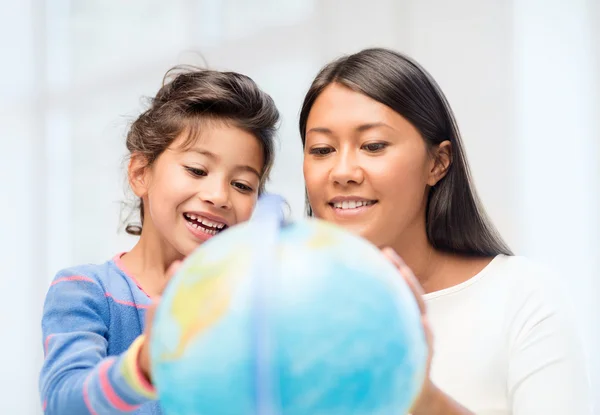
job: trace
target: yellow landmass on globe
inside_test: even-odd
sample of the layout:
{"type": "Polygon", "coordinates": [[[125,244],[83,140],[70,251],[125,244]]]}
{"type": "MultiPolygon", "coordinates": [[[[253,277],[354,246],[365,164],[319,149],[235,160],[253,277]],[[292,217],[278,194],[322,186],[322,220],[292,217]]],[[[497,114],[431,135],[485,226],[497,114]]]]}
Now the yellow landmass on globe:
{"type": "Polygon", "coordinates": [[[336,233],[332,232],[332,227],[328,224],[319,223],[316,227],[316,229],[314,233],[308,241],[306,245],[310,249],[316,249],[327,248],[335,245],[339,240],[336,233]]]}
{"type": "Polygon", "coordinates": [[[163,355],[163,360],[176,360],[182,356],[191,340],[217,322],[228,310],[232,295],[232,279],[240,268],[228,261],[196,266],[187,270],[186,273],[202,276],[189,286],[183,281],[176,292],[171,304],[170,313],[181,329],[181,334],[177,348],[174,352],[163,355]]]}

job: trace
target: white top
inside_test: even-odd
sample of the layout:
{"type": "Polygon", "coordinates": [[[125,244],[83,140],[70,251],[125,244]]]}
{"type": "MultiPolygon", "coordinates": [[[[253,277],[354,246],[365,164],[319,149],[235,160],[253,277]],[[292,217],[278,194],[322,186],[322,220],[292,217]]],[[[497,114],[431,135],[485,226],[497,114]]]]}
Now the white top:
{"type": "Polygon", "coordinates": [[[587,415],[592,413],[588,376],[579,336],[576,336],[570,309],[562,300],[556,280],[551,274],[522,257],[497,256],[487,267],[474,277],[456,286],[424,295],[434,338],[434,349],[431,378],[438,387],[468,409],[479,415],[587,415]]]}

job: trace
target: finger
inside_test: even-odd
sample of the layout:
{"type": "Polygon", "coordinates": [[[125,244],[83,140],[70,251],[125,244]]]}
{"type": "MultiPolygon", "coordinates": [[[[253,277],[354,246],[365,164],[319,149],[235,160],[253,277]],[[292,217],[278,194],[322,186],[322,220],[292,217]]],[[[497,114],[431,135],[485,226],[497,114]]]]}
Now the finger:
{"type": "Polygon", "coordinates": [[[147,335],[149,337],[151,336],[152,332],[153,323],[154,321],[157,309],[160,303],[160,297],[158,297],[153,299],[153,302],[149,307],[146,312],[145,319],[145,327],[144,331],[147,335]]]}
{"type": "Polygon", "coordinates": [[[426,315],[427,310],[426,305],[423,298],[423,291],[419,284],[415,280],[415,278],[411,278],[405,271],[399,270],[413,294],[417,303],[421,315],[426,315]]]}
{"type": "Polygon", "coordinates": [[[421,314],[426,314],[426,306],[423,297],[424,291],[412,271],[397,254],[393,249],[387,247],[382,249],[382,251],[387,258],[394,264],[404,279],[411,290],[417,302],[421,314]]]}
{"type": "Polygon", "coordinates": [[[398,254],[392,248],[388,247],[384,247],[381,251],[393,264],[396,268],[400,268],[402,266],[402,262],[398,254]]]}
{"type": "Polygon", "coordinates": [[[165,274],[168,279],[172,278],[174,275],[180,268],[182,264],[182,261],[180,260],[175,260],[168,268],[166,274],[165,274]]]}
{"type": "Polygon", "coordinates": [[[424,315],[421,320],[426,340],[431,352],[433,351],[434,338],[432,329],[431,328],[428,318],[424,315]]]}
{"type": "Polygon", "coordinates": [[[434,352],[434,337],[428,320],[425,315],[422,319],[422,324],[425,336],[425,340],[428,348],[427,369],[427,373],[429,373],[431,366],[433,356],[434,352]]]}
{"type": "Polygon", "coordinates": [[[148,307],[146,314],[146,317],[147,323],[151,324],[159,304],[159,302],[155,297],[152,304],[148,307]]]}
{"type": "Polygon", "coordinates": [[[413,272],[406,264],[401,257],[396,254],[392,249],[391,251],[395,258],[395,262],[399,264],[398,267],[399,271],[403,274],[404,277],[408,279],[411,286],[420,296],[424,295],[425,293],[413,272]]]}
{"type": "MultiPolygon", "coordinates": [[[[181,267],[182,261],[178,260],[176,260],[168,267],[166,272],[165,273],[165,277],[162,281],[162,286],[160,286],[158,291],[159,293],[157,297],[160,297],[164,291],[169,282],[181,267]]],[[[156,297],[152,298],[156,300],[156,297]]]]}

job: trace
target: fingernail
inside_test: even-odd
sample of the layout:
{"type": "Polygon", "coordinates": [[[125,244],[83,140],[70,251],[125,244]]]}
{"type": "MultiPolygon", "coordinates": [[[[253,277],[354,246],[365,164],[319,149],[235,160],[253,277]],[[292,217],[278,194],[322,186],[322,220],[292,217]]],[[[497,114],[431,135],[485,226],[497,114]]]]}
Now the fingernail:
{"type": "Polygon", "coordinates": [[[390,255],[396,259],[400,259],[399,255],[397,254],[395,250],[390,247],[384,247],[382,250],[384,253],[390,255]]]}
{"type": "Polygon", "coordinates": [[[399,263],[403,266],[407,266],[405,262],[402,257],[395,253],[397,259],[399,263]]]}

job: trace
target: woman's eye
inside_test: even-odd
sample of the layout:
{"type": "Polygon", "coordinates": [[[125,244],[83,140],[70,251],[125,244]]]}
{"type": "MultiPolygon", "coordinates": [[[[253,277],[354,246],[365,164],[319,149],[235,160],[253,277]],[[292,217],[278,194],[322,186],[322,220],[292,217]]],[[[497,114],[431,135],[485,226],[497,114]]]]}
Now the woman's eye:
{"type": "Polygon", "coordinates": [[[310,149],[310,154],[320,156],[324,156],[329,154],[334,150],[328,147],[317,147],[319,148],[314,148],[310,149]]]}
{"type": "Polygon", "coordinates": [[[198,168],[188,167],[186,166],[185,168],[188,172],[194,176],[199,177],[205,176],[207,175],[206,171],[203,170],[198,168]]]}
{"type": "Polygon", "coordinates": [[[249,193],[253,191],[253,188],[245,184],[237,182],[236,181],[233,185],[238,189],[244,192],[245,192],[249,193]]]}
{"type": "Polygon", "coordinates": [[[386,143],[368,143],[370,144],[366,144],[362,147],[366,150],[370,152],[377,152],[381,151],[387,147],[389,145],[386,143]]]}

